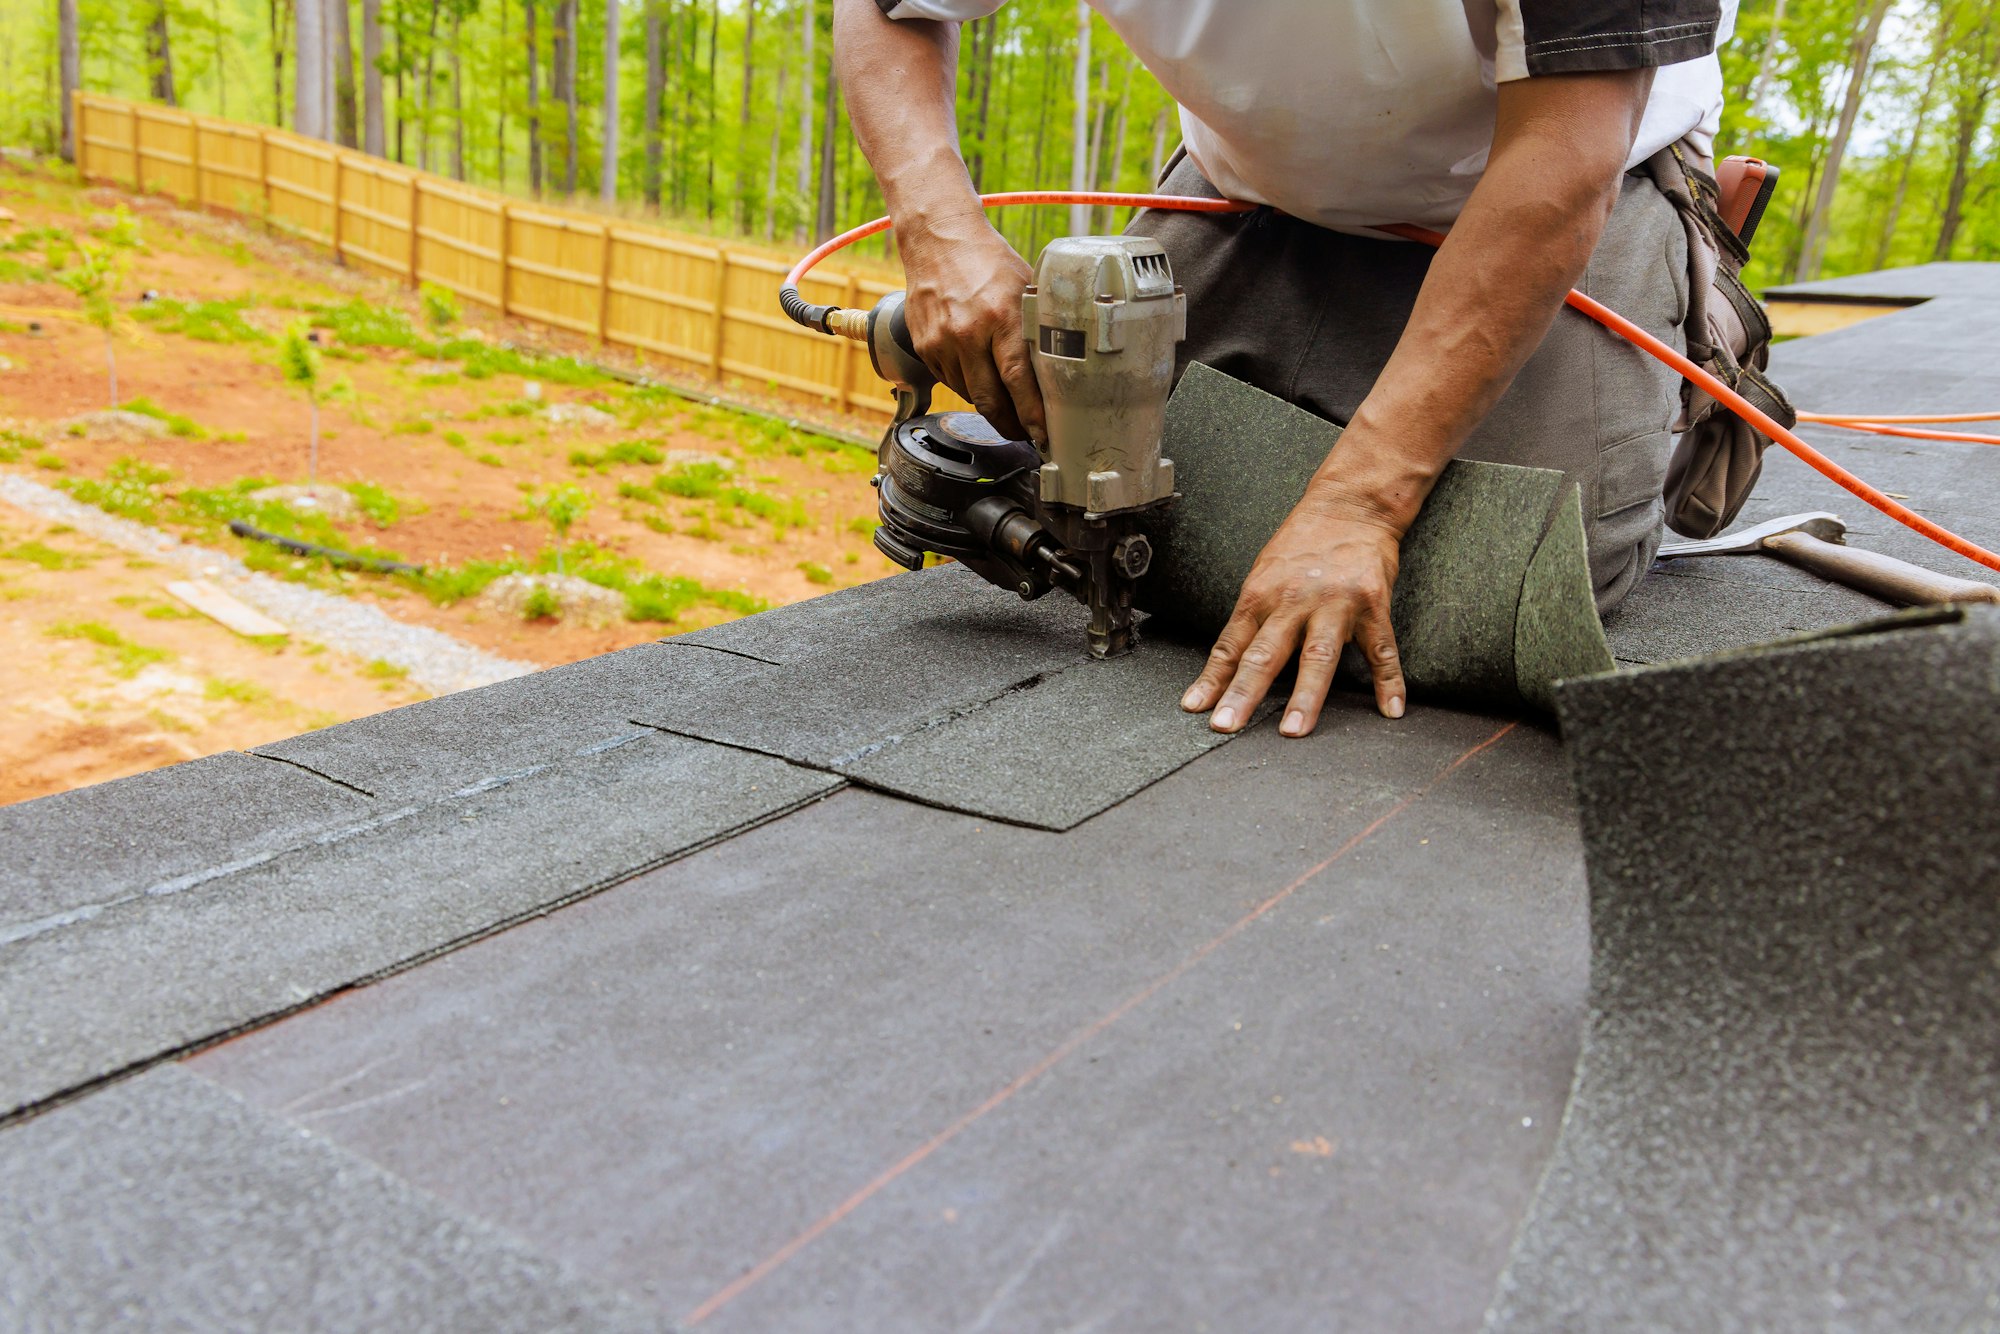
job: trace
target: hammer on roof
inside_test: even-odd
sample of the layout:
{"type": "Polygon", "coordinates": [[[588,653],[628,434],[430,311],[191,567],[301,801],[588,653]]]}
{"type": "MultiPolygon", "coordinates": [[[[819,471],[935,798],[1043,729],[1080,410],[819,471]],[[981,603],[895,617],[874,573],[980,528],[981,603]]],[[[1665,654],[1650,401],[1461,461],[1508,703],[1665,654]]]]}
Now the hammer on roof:
{"type": "Polygon", "coordinates": [[[1660,558],[1766,553],[1824,578],[1900,606],[1969,602],[2000,603],[2000,588],[1979,582],[1942,575],[1900,559],[1844,545],[1845,524],[1831,512],[1811,512],[1781,517],[1713,539],[1665,543],[1657,553],[1660,558]]]}

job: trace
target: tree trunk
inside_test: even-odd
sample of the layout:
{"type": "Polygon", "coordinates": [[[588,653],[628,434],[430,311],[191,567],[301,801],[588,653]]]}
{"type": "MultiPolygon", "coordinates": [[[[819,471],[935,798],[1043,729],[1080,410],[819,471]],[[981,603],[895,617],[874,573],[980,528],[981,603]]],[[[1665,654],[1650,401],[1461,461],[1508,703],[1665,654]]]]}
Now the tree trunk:
{"type": "Polygon", "coordinates": [[[645,50],[646,68],[643,105],[645,162],[643,176],[643,192],[646,205],[656,213],[660,208],[663,152],[661,122],[664,76],[661,22],[658,0],[645,0],[645,50]]]}
{"type": "Polygon", "coordinates": [[[1996,80],[2000,78],[2000,60],[1986,64],[1986,53],[1995,36],[1993,29],[1994,18],[1990,10],[1981,23],[1979,51],[1981,63],[1977,82],[1970,97],[1957,99],[1957,119],[1950,179],[1940,220],[1940,228],[1933,252],[1933,260],[1948,261],[1964,219],[1966,195],[1970,181],[1971,157],[1996,80]]]}
{"type": "Polygon", "coordinates": [[[146,45],[151,99],[171,107],[177,105],[166,0],[155,0],[153,15],[146,31],[146,45]]]}
{"type": "Polygon", "coordinates": [[[836,71],[830,67],[827,75],[822,128],[814,229],[816,243],[825,241],[834,234],[836,222],[836,138],[839,114],[839,79],[836,71]]]}
{"type": "Polygon", "coordinates": [[[783,125],[785,88],[788,75],[788,65],[781,60],[778,64],[776,85],[774,95],[774,113],[767,156],[767,172],[765,188],[765,221],[764,233],[767,244],[775,239],[782,129],[783,125]]]}
{"type": "Polygon", "coordinates": [[[420,108],[419,141],[419,156],[422,169],[428,171],[432,169],[431,145],[435,103],[435,58],[437,46],[437,28],[438,6],[434,3],[429,6],[429,20],[426,34],[420,108]]]}
{"type": "Polygon", "coordinates": [[[382,36],[380,18],[380,0],[362,0],[363,115],[365,151],[377,157],[385,156],[386,141],[382,78],[380,63],[382,56],[382,36]]]}
{"type": "Polygon", "coordinates": [[[557,11],[555,91],[564,111],[564,141],[563,190],[566,197],[573,197],[576,192],[579,162],[579,116],[577,78],[578,13],[577,0],[559,0],[557,11]]]}
{"type": "Polygon", "coordinates": [[[1875,0],[1860,34],[1855,38],[1846,92],[1807,228],[1794,281],[1809,281],[1817,276],[1823,260],[1842,160],[1859,111],[1880,30],[1893,0],[1875,0]]]}
{"type": "Polygon", "coordinates": [[[402,3],[394,3],[392,11],[394,59],[392,63],[393,71],[393,102],[395,110],[394,157],[399,164],[406,163],[406,129],[407,113],[404,95],[405,89],[406,55],[405,24],[402,3]]]}
{"type": "Polygon", "coordinates": [[[997,45],[997,29],[1001,15],[997,13],[982,21],[983,39],[980,50],[976,53],[977,107],[974,118],[974,157],[968,165],[975,191],[983,190],[987,164],[993,75],[994,50],[997,45]]]}
{"type": "Polygon", "coordinates": [[[601,203],[608,207],[616,202],[618,181],[618,162],[619,98],[618,89],[620,0],[605,0],[605,48],[602,139],[599,192],[601,203]]]}
{"type": "Polygon", "coordinates": [[[327,76],[328,70],[323,9],[318,0],[299,0],[295,14],[294,128],[303,136],[324,140],[329,137],[327,76]]]}
{"type": "Polygon", "coordinates": [[[1905,202],[1915,158],[1921,145],[1923,133],[1934,94],[1938,70],[1942,62],[1950,28],[1950,11],[1941,8],[1925,81],[1908,141],[1900,164],[1897,182],[1879,235],[1871,269],[1886,268],[1905,202]]]}
{"type": "Polygon", "coordinates": [[[708,138],[707,147],[706,218],[712,225],[715,215],[715,160],[717,145],[717,59],[720,17],[720,0],[712,0],[708,64],[707,112],[708,138]]]}
{"type": "Polygon", "coordinates": [[[1775,57],[1781,40],[1786,4],[1786,0],[1776,0],[1772,15],[1770,30],[1760,56],[1757,71],[1744,104],[1744,114],[1754,116],[1760,107],[1775,66],[1775,57]]]}
{"type": "Polygon", "coordinates": [[[334,119],[337,140],[343,147],[354,148],[359,145],[359,130],[348,0],[327,0],[328,38],[333,70],[334,119]]]}
{"type": "MultiPolygon", "coordinates": [[[[1075,48],[1072,83],[1073,105],[1070,190],[1080,192],[1088,189],[1090,119],[1091,13],[1087,0],[1078,0],[1079,30],[1075,48]]],[[[1072,204],[1069,209],[1069,230],[1072,235],[1087,235],[1090,225],[1090,207],[1082,204],[1072,204]]]]}
{"type": "Polygon", "coordinates": [[[79,27],[78,23],[77,0],[59,0],[58,11],[59,76],[61,97],[61,152],[64,160],[74,163],[77,159],[77,127],[74,120],[74,94],[81,86],[79,27]]]}
{"type": "Polygon", "coordinates": [[[736,202],[735,218],[739,230],[748,232],[751,226],[748,149],[751,129],[755,65],[754,44],[758,0],[746,0],[746,18],[743,53],[743,80],[737,145],[736,202]]]}
{"type": "Polygon", "coordinates": [[[498,88],[495,100],[496,109],[495,164],[494,178],[498,188],[504,192],[507,186],[507,133],[508,123],[507,70],[506,53],[508,49],[508,5],[502,0],[497,7],[499,24],[499,50],[500,54],[495,75],[498,88]]]}
{"type": "Polygon", "coordinates": [[[452,9],[451,62],[453,129],[452,174],[455,180],[463,181],[465,177],[465,123],[463,93],[463,65],[461,51],[462,14],[458,7],[452,9]]]}
{"type": "MultiPolygon", "coordinates": [[[[817,70],[814,51],[817,25],[816,0],[801,0],[802,17],[799,146],[795,192],[802,210],[811,188],[814,153],[813,124],[816,107],[817,70]]],[[[807,229],[803,224],[795,231],[795,239],[803,240],[807,229]]]]}
{"type": "MultiPolygon", "coordinates": [[[[1127,112],[1130,97],[1135,59],[1128,54],[1125,60],[1121,91],[1111,139],[1111,148],[1107,174],[1097,178],[1100,183],[1098,188],[1116,191],[1119,187],[1122,174],[1128,117],[1127,112]]],[[[1104,215],[1104,226],[1107,232],[1115,230],[1116,209],[1107,205],[1104,215]]]]}
{"type": "Polygon", "coordinates": [[[280,0],[269,0],[269,14],[272,58],[273,124],[285,124],[285,99],[284,54],[286,47],[286,13],[280,0]]]}
{"type": "Polygon", "coordinates": [[[537,198],[541,197],[543,186],[543,150],[541,122],[536,0],[523,0],[527,54],[527,114],[529,182],[531,194],[537,198]]]}
{"type": "Polygon", "coordinates": [[[220,16],[220,0],[210,0],[210,16],[214,63],[217,85],[218,114],[225,117],[229,114],[227,93],[228,79],[223,38],[223,29],[220,16]]]}
{"type": "Polygon", "coordinates": [[[1152,127],[1151,138],[1152,147],[1148,179],[1151,188],[1158,189],[1165,163],[1165,138],[1169,111],[1167,107],[1162,107],[1156,113],[1152,127]]]}

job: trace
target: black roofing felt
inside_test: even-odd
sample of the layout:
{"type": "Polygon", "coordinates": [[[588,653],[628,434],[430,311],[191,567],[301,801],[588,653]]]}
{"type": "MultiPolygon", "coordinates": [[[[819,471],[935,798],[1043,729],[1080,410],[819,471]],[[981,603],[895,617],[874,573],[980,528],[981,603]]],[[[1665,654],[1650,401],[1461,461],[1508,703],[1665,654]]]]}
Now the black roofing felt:
{"type": "MultiPolygon", "coordinates": [[[[254,1172],[182,1193],[169,1140],[152,1160],[125,1144],[159,1085],[117,1076],[249,1027],[190,1063],[263,1110],[257,1126],[300,1125],[578,1276],[527,1277],[521,1310],[557,1309],[587,1283],[706,1329],[963,1327],[1468,1328],[1485,1309],[1545,1163],[1585,1028],[1587,971],[1583,862],[1562,752],[1545,725],[1427,703],[1394,724],[1343,692],[1312,739],[1284,741],[1266,724],[1219,748],[1170,704],[1199,651],[1156,633],[1120,663],[1082,662],[1082,610],[1058,595],[1028,605],[949,567],[883,581],[691,635],[278,744],[0,811],[0,995],[2,1126],[0,1160],[67,1184],[36,1217],[63,1250],[134,1277],[125,1285],[70,1282],[51,1322],[252,1327],[157,1268],[188,1237],[244,1256],[311,1329],[355,1324],[311,1307],[313,1273],[416,1296],[447,1327],[460,1293],[405,1284],[410,1267],[357,1228],[274,1226],[271,1242],[240,1241],[228,1219],[290,1189],[254,1172]],[[105,1195],[40,1159],[102,1143],[130,1169],[124,1221],[94,1223],[105,1195]]],[[[2000,332],[2000,287],[1981,274],[1916,278],[1952,295],[1777,352],[1776,373],[1804,406],[1885,412],[2000,407],[2000,367],[1927,371],[1929,347],[1957,324],[2000,332]]],[[[1606,628],[1620,662],[1662,661],[1857,619],[1880,606],[1760,556],[1676,561],[1657,570],[1606,628]]],[[[2000,542],[2000,449],[1811,432],[1830,454],[1980,542],[2000,542]]],[[[1842,513],[1857,543],[1979,578],[1775,452],[1745,520],[1814,507],[1842,513]]],[[[1738,729],[1698,710],[1705,695],[1678,704],[1670,763],[1695,774],[1699,745],[1738,729]]],[[[1761,785],[1732,784],[1725,828],[1787,827],[1761,785]]],[[[1632,1179],[1612,1137],[1576,1207],[1588,1212],[1632,1179]]],[[[1541,1282],[1526,1248],[1511,1290],[1553,1312],[1582,1281],[1541,1282]]],[[[1547,625],[1517,613],[1506,653],[1526,662],[1547,625]]],[[[1874,1268],[1854,1291],[1878,1296],[1924,1275],[1874,1268]]],[[[1711,1328],[1713,1311],[1648,1309],[1661,1327],[1711,1328]]],[[[1883,931],[1880,976],[1921,933],[1883,931]]],[[[1673,1154],[1730,1150],[1714,1136],[1669,1140],[1673,1154]]],[[[1881,682],[1862,680],[1840,715],[1863,712],[1881,682]]],[[[1911,858],[1937,828],[1908,815],[1911,858]]],[[[1584,634],[1559,651],[1602,655],[1584,634]]]]}
{"type": "Polygon", "coordinates": [[[873,1191],[853,1214],[703,1326],[720,1330],[1055,1328],[1097,1314],[1115,1328],[1312,1328],[1336,1298],[1362,1327],[1463,1329],[1477,1320],[1553,1134],[1581,1023],[1585,963],[1582,880],[1558,747],[1549,735],[1471,714],[1435,713],[1410,730],[1343,699],[1318,737],[1296,744],[1263,727],[1067,834],[1034,833],[853,790],[535,923],[204,1054],[195,1068],[516,1234],[585,1275],[686,1315],[927,1144],[935,1150],[873,1191]]]}
{"type": "Polygon", "coordinates": [[[0,1313],[0,1322],[15,1330],[437,1330],[546,1332],[660,1330],[664,1322],[615,1293],[593,1290],[486,1224],[460,1216],[380,1167],[300,1131],[293,1122],[254,1110],[206,1079],[164,1067],[0,1135],[0,1313]]]}
{"type": "Polygon", "coordinates": [[[2000,1328],[2000,1145],[1992,1124],[2000,1093],[2000,771],[2000,613],[1982,608],[1961,622],[1896,629],[1577,683],[1561,693],[1590,872],[1593,951],[1590,1025],[1559,1147],[1502,1287],[1493,1328],[1986,1329],[2000,1328]],[[1726,730],[1688,727],[1703,715],[1729,720],[1726,730]]]}
{"type": "MultiPolygon", "coordinates": [[[[592,891],[832,790],[839,780],[765,757],[631,728],[632,740],[567,756],[535,771],[499,776],[437,800],[382,804],[343,828],[302,838],[284,851],[176,882],[92,880],[100,899],[88,911],[43,921],[5,945],[4,1044],[0,1044],[0,1109],[12,1113],[100,1078],[263,1021],[592,891]]],[[[127,828],[146,829],[157,814],[141,800],[122,813],[127,828]]]]}

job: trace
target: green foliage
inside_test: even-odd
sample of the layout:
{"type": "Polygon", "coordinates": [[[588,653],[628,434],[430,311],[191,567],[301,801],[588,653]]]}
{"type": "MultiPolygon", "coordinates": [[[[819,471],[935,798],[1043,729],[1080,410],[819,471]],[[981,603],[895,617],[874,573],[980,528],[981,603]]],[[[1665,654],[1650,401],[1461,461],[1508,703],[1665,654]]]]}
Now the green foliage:
{"type": "Polygon", "coordinates": [[[39,439],[20,431],[12,429],[0,429],[0,463],[11,463],[19,461],[24,450],[41,448],[42,443],[39,439]]]}
{"type": "Polygon", "coordinates": [[[574,525],[589,512],[594,502],[589,492],[572,483],[547,488],[531,496],[527,502],[528,510],[548,522],[554,530],[559,541],[563,540],[574,525]]]}
{"type": "Polygon", "coordinates": [[[322,364],[319,348],[310,340],[308,327],[294,324],[287,332],[280,346],[280,369],[287,382],[304,387],[311,398],[317,398],[322,364]]]}
{"type": "Polygon", "coordinates": [[[103,479],[65,479],[61,484],[74,498],[118,516],[144,523],[156,523],[163,498],[158,488],[174,476],[169,470],[129,457],[114,461],[103,479]]]}
{"type": "Polygon", "coordinates": [[[421,574],[403,574],[395,577],[440,606],[449,606],[476,596],[495,580],[524,569],[523,563],[515,558],[502,561],[472,561],[456,566],[428,565],[421,574]]]}
{"type": "Polygon", "coordinates": [[[442,335],[462,317],[456,297],[449,289],[425,282],[420,289],[420,299],[426,323],[435,335],[442,335]]]}
{"type": "Polygon", "coordinates": [[[58,550],[36,540],[29,540],[0,551],[0,558],[24,562],[35,565],[46,571],[56,571],[83,568],[91,564],[91,558],[58,550]]]}
{"type": "Polygon", "coordinates": [[[534,354],[474,338],[459,338],[445,341],[435,350],[440,358],[462,362],[465,378],[482,381],[497,375],[513,375],[548,383],[579,387],[592,387],[614,382],[601,369],[572,357],[534,354]]]}
{"type": "Polygon", "coordinates": [[[98,622],[58,622],[48,627],[44,633],[53,638],[84,641],[99,646],[98,660],[116,675],[128,679],[147,666],[172,660],[174,655],[167,650],[137,644],[110,627],[98,622]]]}
{"type": "Polygon", "coordinates": [[[348,346],[398,349],[432,353],[435,347],[419,333],[406,313],[396,306],[358,298],[342,304],[322,306],[314,311],[315,323],[330,330],[340,343],[348,346]]]}
{"type": "Polygon", "coordinates": [[[211,702],[228,702],[246,704],[258,704],[268,702],[271,698],[271,691],[252,682],[222,678],[209,678],[204,682],[203,697],[211,702]]]}
{"type": "Polygon", "coordinates": [[[831,585],[836,580],[833,572],[825,566],[812,561],[802,561],[797,567],[805,576],[809,582],[819,585],[831,585]]]}
{"type": "Polygon", "coordinates": [[[522,609],[522,618],[531,621],[559,618],[561,608],[559,598],[548,586],[538,583],[532,587],[522,609]]]}
{"type": "Polygon", "coordinates": [[[179,334],[200,341],[222,344],[253,344],[270,342],[269,336],[248,322],[242,313],[252,304],[248,298],[190,302],[169,298],[162,298],[134,308],[135,317],[164,332],[179,334]]]}
{"type": "Polygon", "coordinates": [[[187,416],[170,412],[158,406],[148,398],[141,397],[128,400],[120,405],[122,410],[144,416],[160,422],[167,427],[170,434],[178,438],[197,440],[207,440],[211,433],[187,416]]]}
{"type": "Polygon", "coordinates": [[[601,472],[613,465],[637,465],[654,466],[662,463],[666,455],[658,446],[649,441],[634,439],[613,444],[601,451],[594,452],[586,449],[575,449],[568,455],[571,466],[591,468],[601,472]]]}
{"type": "Polygon", "coordinates": [[[380,659],[375,659],[368,662],[363,669],[363,674],[372,679],[388,681],[406,680],[409,675],[409,668],[380,659]]]}
{"type": "Polygon", "coordinates": [[[379,485],[366,482],[352,482],[343,488],[353,497],[364,516],[377,527],[387,527],[397,522],[404,510],[404,502],[379,485]]]}
{"type": "Polygon", "coordinates": [[[125,257],[105,245],[82,243],[75,247],[75,263],[57,275],[57,280],[79,298],[89,322],[109,333],[115,325],[117,312],[111,296],[124,277],[125,257]]]}

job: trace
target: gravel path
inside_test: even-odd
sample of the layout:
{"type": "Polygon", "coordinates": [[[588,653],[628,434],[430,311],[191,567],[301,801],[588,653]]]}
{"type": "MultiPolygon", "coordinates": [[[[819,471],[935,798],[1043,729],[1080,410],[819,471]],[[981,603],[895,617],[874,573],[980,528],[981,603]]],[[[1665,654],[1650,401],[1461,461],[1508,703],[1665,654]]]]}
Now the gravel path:
{"type": "Polygon", "coordinates": [[[407,671],[410,680],[434,694],[444,694],[532,673],[537,666],[488,654],[439,631],[400,622],[373,607],[252,571],[232,555],[184,543],[156,529],[105,513],[62,492],[17,475],[0,473],[0,499],[41,518],[65,524],[132,553],[185,568],[312,640],[360,658],[387,662],[407,671]]]}

